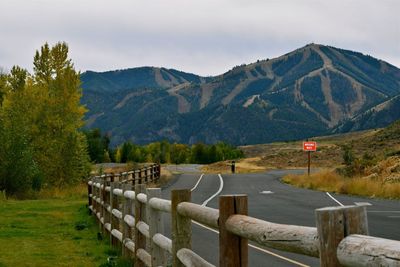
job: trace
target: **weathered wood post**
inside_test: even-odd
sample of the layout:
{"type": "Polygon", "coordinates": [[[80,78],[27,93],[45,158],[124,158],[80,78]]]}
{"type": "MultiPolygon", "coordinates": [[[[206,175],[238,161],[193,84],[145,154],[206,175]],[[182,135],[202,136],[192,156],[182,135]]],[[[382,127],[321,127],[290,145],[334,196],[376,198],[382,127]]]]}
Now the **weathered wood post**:
{"type": "Polygon", "coordinates": [[[129,198],[125,198],[124,194],[125,191],[132,190],[132,184],[128,183],[129,184],[124,184],[122,185],[123,195],[123,199],[122,220],[122,244],[123,248],[122,252],[124,257],[131,258],[132,254],[130,250],[125,246],[125,242],[128,240],[132,240],[132,230],[130,226],[126,223],[124,219],[126,215],[131,215],[133,211],[133,201],[129,198]]]}
{"type": "Polygon", "coordinates": [[[228,195],[224,196],[220,196],[219,201],[219,246],[220,250],[219,255],[219,267],[248,267],[248,240],[235,235],[227,231],[225,223],[231,215],[237,214],[246,215],[248,214],[248,204],[246,195],[228,195]]]}
{"type": "Polygon", "coordinates": [[[150,180],[148,176],[148,168],[146,167],[144,167],[144,183],[147,184],[151,181],[150,180]]]}
{"type": "Polygon", "coordinates": [[[134,266],[137,267],[144,267],[145,265],[139,258],[137,255],[138,249],[142,249],[146,250],[146,238],[138,229],[137,224],[142,221],[145,221],[146,215],[145,211],[146,207],[138,200],[137,196],[141,193],[146,193],[146,186],[143,184],[137,184],[139,185],[135,185],[135,196],[136,194],[135,203],[135,226],[134,230],[135,242],[135,259],[134,266]]]}
{"type": "Polygon", "coordinates": [[[330,207],[318,209],[315,211],[316,217],[316,223],[318,232],[320,247],[320,266],[324,267],[341,266],[337,258],[337,248],[341,240],[347,236],[353,234],[369,235],[368,228],[366,206],[344,206],[342,207],[330,207]]]}
{"type": "Polygon", "coordinates": [[[99,214],[100,212],[99,221],[99,225],[101,230],[100,230],[103,235],[105,233],[104,222],[104,184],[105,176],[103,179],[102,177],[100,181],[99,194],[99,214]],[[103,222],[102,220],[103,217],[103,222]]]}
{"type": "Polygon", "coordinates": [[[157,233],[164,234],[164,230],[162,220],[162,216],[161,212],[152,208],[149,203],[151,198],[158,197],[156,198],[161,198],[161,188],[148,188],[147,191],[147,212],[149,228],[150,242],[150,250],[151,260],[152,266],[166,266],[166,256],[164,250],[159,247],[158,245],[153,242],[153,236],[157,233]]]}
{"type": "Polygon", "coordinates": [[[113,209],[118,209],[118,196],[113,193],[114,189],[117,188],[118,183],[116,182],[111,182],[110,189],[110,196],[111,208],[110,212],[111,216],[111,221],[110,238],[112,247],[116,247],[118,242],[118,240],[112,234],[112,230],[114,229],[118,229],[118,223],[119,225],[118,219],[113,214],[113,209]]]}
{"type": "Polygon", "coordinates": [[[143,183],[142,178],[142,171],[143,170],[139,169],[138,174],[138,184],[142,184],[143,183]]]}
{"type": "Polygon", "coordinates": [[[148,168],[150,168],[150,178],[153,183],[155,181],[154,176],[154,165],[152,165],[148,168]]]}
{"type": "Polygon", "coordinates": [[[111,225],[111,213],[108,209],[111,207],[110,194],[111,193],[107,192],[106,187],[109,187],[110,185],[110,181],[107,179],[104,184],[104,203],[103,207],[104,217],[104,223],[105,233],[103,234],[107,234],[108,229],[106,229],[106,225],[109,224],[111,225]]]}
{"type": "Polygon", "coordinates": [[[191,228],[191,219],[180,215],[177,210],[177,206],[182,202],[191,202],[191,191],[188,189],[182,189],[180,190],[172,190],[171,195],[171,206],[172,228],[172,249],[173,267],[184,267],[184,266],[177,257],[177,253],[180,249],[185,248],[191,249],[191,235],[192,237],[191,228]]]}
{"type": "Polygon", "coordinates": [[[93,181],[92,188],[92,205],[93,211],[95,218],[96,221],[97,219],[97,200],[96,202],[97,196],[97,190],[96,186],[97,180],[99,178],[95,178],[93,181]]]}
{"type": "Polygon", "coordinates": [[[92,187],[89,183],[89,182],[92,183],[92,178],[90,178],[87,183],[88,195],[88,203],[89,215],[93,214],[92,213],[90,209],[90,207],[92,204],[91,193],[92,195],[92,187]]]}
{"type": "Polygon", "coordinates": [[[161,166],[159,163],[157,166],[157,180],[159,180],[161,176],[161,166]]]}

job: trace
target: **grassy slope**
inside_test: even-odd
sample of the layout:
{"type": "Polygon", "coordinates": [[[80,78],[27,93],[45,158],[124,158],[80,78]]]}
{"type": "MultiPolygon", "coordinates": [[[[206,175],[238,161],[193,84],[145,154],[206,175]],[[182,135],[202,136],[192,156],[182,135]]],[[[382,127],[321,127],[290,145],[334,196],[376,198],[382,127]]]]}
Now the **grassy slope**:
{"type": "MultiPolygon", "coordinates": [[[[310,140],[317,141],[318,151],[312,153],[311,163],[313,167],[324,168],[329,168],[340,167],[343,163],[343,151],[342,146],[347,145],[352,146],[354,154],[359,157],[366,153],[372,154],[380,160],[385,158],[389,154],[400,150],[400,138],[397,137],[396,133],[400,133],[400,122],[384,129],[355,132],[337,135],[327,136],[313,138],[310,140]]],[[[302,151],[302,141],[293,141],[291,142],[278,142],[276,143],[244,146],[240,148],[245,152],[245,157],[257,159],[253,163],[259,166],[263,166],[267,168],[307,168],[307,154],[302,151]]]]}
{"type": "Polygon", "coordinates": [[[110,252],[109,244],[106,240],[102,241],[97,241],[97,225],[92,217],[88,215],[87,209],[85,206],[87,198],[82,193],[77,196],[71,196],[60,198],[37,200],[26,200],[22,201],[12,200],[0,200],[0,256],[0,266],[98,266],[105,263],[110,252]],[[82,230],[76,230],[75,226],[79,224],[87,226],[82,230]]]}

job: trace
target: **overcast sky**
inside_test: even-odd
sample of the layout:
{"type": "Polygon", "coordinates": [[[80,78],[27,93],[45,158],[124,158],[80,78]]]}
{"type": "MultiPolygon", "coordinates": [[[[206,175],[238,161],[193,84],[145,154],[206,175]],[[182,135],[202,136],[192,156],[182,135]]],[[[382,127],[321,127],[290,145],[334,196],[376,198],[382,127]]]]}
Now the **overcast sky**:
{"type": "Polygon", "coordinates": [[[273,58],[313,42],[358,51],[382,59],[400,68],[400,0],[195,0],[15,0],[0,0],[0,67],[9,69],[16,64],[31,70],[33,56],[36,49],[46,42],[53,44],[58,41],[66,41],[69,45],[72,59],[77,69],[82,71],[89,70],[101,71],[142,66],[160,66],[205,75],[221,74],[236,65],[253,62],[258,59],[273,58]]]}

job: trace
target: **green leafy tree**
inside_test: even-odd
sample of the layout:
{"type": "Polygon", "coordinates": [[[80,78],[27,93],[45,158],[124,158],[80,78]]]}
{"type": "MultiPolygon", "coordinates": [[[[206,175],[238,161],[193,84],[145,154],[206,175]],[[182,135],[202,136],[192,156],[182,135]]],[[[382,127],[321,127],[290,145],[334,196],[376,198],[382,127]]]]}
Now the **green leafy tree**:
{"type": "Polygon", "coordinates": [[[27,71],[17,66],[13,67],[8,75],[0,74],[1,105],[0,110],[0,141],[3,145],[0,149],[0,187],[10,194],[20,194],[30,188],[39,189],[42,185],[53,186],[61,186],[78,182],[88,175],[90,169],[86,138],[79,130],[83,123],[83,117],[85,109],[80,103],[81,92],[79,76],[68,57],[68,46],[64,43],[59,43],[50,48],[46,43],[34,56],[34,75],[29,75],[27,71]]]}
{"type": "Polygon", "coordinates": [[[10,82],[15,81],[23,76],[17,77],[22,73],[17,73],[13,67],[13,72],[8,76],[3,86],[8,93],[5,97],[0,114],[0,190],[6,190],[7,195],[14,195],[18,197],[22,197],[28,191],[32,189],[34,180],[39,177],[39,171],[33,157],[33,150],[30,143],[29,128],[26,122],[26,113],[29,107],[22,102],[27,98],[23,86],[10,82]]]}
{"type": "Polygon", "coordinates": [[[96,128],[88,131],[85,131],[84,133],[86,137],[88,146],[88,151],[90,158],[91,161],[97,163],[105,162],[110,161],[109,151],[109,147],[110,139],[107,135],[102,135],[100,129],[96,128]]]}
{"type": "Polygon", "coordinates": [[[35,151],[35,158],[43,172],[46,184],[59,186],[74,183],[86,177],[90,169],[89,158],[86,152],[86,140],[83,134],[79,130],[83,125],[83,116],[86,110],[80,103],[81,91],[79,73],[75,71],[74,67],[70,59],[68,59],[68,47],[66,43],[58,43],[50,48],[48,43],[41,47],[40,51],[36,51],[34,58],[34,84],[41,97],[41,101],[38,112],[34,119],[35,125],[33,133],[33,143],[35,151]]]}

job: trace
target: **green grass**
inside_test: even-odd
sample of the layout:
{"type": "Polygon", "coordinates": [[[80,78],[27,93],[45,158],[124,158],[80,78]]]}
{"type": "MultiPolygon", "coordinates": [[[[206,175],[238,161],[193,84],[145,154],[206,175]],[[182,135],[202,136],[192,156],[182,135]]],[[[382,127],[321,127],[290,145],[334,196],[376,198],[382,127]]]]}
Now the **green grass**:
{"type": "Polygon", "coordinates": [[[97,239],[98,226],[93,217],[88,215],[86,204],[87,199],[81,195],[69,196],[62,198],[52,198],[36,200],[4,200],[0,199],[0,267],[7,266],[117,266],[107,264],[107,258],[116,254],[110,247],[107,239],[101,240],[97,239]]]}

